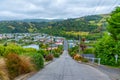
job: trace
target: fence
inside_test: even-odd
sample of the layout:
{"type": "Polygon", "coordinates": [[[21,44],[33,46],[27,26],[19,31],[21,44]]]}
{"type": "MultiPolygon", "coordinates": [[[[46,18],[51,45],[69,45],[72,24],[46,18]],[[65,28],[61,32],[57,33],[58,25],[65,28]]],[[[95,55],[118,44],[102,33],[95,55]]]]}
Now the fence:
{"type": "Polygon", "coordinates": [[[91,61],[93,62],[91,63],[95,63],[95,60],[97,60],[97,64],[100,65],[101,58],[97,58],[89,57],[83,57],[91,61]]]}

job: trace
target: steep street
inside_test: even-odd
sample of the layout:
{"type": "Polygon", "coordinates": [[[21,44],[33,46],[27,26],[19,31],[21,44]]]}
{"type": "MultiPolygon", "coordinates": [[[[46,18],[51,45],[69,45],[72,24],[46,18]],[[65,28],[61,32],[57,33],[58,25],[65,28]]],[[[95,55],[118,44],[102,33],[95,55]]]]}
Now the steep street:
{"type": "Polygon", "coordinates": [[[65,41],[64,44],[64,51],[60,58],[56,60],[50,64],[48,65],[43,69],[35,75],[28,79],[29,80],[110,80],[108,76],[95,68],[92,67],[88,65],[78,63],[71,58],[68,54],[67,48],[68,49],[67,41],[65,41]]]}

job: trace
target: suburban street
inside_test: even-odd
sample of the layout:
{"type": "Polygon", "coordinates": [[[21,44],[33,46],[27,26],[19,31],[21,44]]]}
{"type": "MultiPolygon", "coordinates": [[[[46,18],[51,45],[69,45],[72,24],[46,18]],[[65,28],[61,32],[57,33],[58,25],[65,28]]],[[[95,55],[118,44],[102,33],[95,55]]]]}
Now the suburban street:
{"type": "Polygon", "coordinates": [[[56,60],[49,64],[50,65],[45,66],[45,68],[41,70],[36,74],[27,80],[110,80],[108,76],[95,68],[92,67],[88,65],[82,64],[79,63],[73,60],[69,55],[67,50],[68,48],[67,42],[65,40],[64,45],[64,51],[62,55],[61,54],[60,58],[56,60]]]}

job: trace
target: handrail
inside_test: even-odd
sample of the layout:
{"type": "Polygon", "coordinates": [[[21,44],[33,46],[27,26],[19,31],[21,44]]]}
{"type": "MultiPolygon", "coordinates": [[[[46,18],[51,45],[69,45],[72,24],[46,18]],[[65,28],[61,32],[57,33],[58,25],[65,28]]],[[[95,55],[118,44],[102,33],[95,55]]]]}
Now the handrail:
{"type": "Polygon", "coordinates": [[[98,60],[98,65],[100,65],[101,58],[97,58],[89,57],[85,57],[83,58],[90,59],[91,59],[93,64],[95,61],[96,60],[98,60]]]}

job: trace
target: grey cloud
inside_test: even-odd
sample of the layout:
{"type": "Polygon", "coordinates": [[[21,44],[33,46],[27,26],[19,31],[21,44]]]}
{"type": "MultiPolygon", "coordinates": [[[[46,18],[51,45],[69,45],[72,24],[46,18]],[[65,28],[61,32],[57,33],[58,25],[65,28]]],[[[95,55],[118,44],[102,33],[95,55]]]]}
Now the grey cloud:
{"type": "Polygon", "coordinates": [[[0,18],[3,19],[15,19],[32,18],[72,18],[79,17],[87,15],[100,14],[108,13],[112,11],[114,8],[115,7],[120,4],[120,1],[119,0],[115,1],[117,0],[13,0],[15,1],[7,0],[2,0],[0,3],[0,18]]]}

